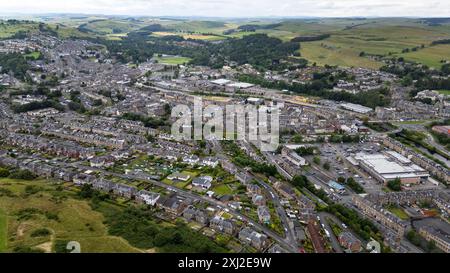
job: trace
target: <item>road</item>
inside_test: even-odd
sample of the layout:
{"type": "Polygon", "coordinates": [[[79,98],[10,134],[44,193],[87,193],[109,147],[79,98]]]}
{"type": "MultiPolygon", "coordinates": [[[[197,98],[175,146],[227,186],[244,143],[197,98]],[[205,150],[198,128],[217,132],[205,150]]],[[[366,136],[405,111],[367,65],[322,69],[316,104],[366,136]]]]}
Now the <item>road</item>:
{"type": "Polygon", "coordinates": [[[270,194],[271,199],[275,206],[276,211],[280,218],[286,233],[286,239],[293,245],[298,245],[297,240],[295,235],[295,231],[293,225],[288,224],[291,222],[288,218],[286,214],[286,212],[283,206],[281,205],[279,196],[277,194],[270,185],[269,185],[261,179],[260,179],[252,173],[254,179],[270,194]]]}
{"type": "MultiPolygon", "coordinates": [[[[280,199],[278,195],[274,189],[268,184],[266,182],[259,178],[254,174],[250,173],[255,180],[263,187],[268,194],[275,207],[276,212],[280,218],[286,234],[286,239],[289,244],[298,248],[299,244],[296,239],[295,232],[293,225],[290,225],[290,221],[287,216],[286,212],[284,208],[281,204],[280,199]]],[[[222,159],[228,159],[224,153],[222,148],[219,142],[216,140],[212,142],[215,148],[216,156],[222,159]]],[[[244,171],[243,169],[236,166],[239,171],[244,171]]]]}
{"type": "Polygon", "coordinates": [[[331,215],[325,212],[321,212],[317,215],[319,215],[320,221],[324,226],[330,235],[329,239],[330,239],[331,244],[335,252],[339,253],[343,253],[342,247],[341,247],[339,242],[334,233],[327,219],[328,218],[333,215],[331,215]]]}
{"type": "MultiPolygon", "coordinates": [[[[293,177],[288,173],[280,166],[276,160],[274,155],[272,153],[266,152],[264,154],[268,160],[270,164],[271,164],[275,165],[281,175],[287,179],[289,181],[293,179],[293,177]]],[[[310,173],[305,171],[304,173],[306,177],[307,177],[309,181],[313,182],[313,183],[322,187],[324,184],[324,182],[319,181],[315,176],[310,173]]],[[[328,204],[305,188],[303,190],[305,191],[317,202],[324,206],[328,206],[328,204]]]]}

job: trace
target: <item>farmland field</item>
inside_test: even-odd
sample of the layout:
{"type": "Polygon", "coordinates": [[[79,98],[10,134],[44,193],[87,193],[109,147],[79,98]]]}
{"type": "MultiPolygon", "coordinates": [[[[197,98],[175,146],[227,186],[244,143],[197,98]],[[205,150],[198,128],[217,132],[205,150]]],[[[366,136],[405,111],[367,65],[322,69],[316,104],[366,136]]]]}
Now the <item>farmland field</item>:
{"type": "MultiPolygon", "coordinates": [[[[300,56],[318,65],[338,65],[348,67],[364,67],[377,69],[384,64],[379,58],[402,57],[409,61],[419,62],[431,67],[439,68],[450,55],[450,45],[430,45],[434,41],[450,38],[450,28],[448,24],[438,25],[429,25],[419,19],[407,18],[363,18],[353,19],[349,18],[305,19],[275,20],[275,19],[212,21],[142,18],[138,20],[97,16],[81,16],[74,19],[66,16],[56,17],[50,17],[40,18],[48,23],[62,37],[93,37],[98,36],[110,40],[119,41],[129,33],[153,24],[158,24],[162,26],[161,31],[155,31],[151,35],[157,37],[172,35],[177,35],[187,39],[210,41],[218,41],[230,38],[239,38],[257,33],[263,33],[280,39],[286,42],[297,37],[327,34],[331,37],[316,41],[301,42],[300,56]],[[240,31],[239,27],[244,25],[269,26],[256,29],[255,31],[240,31]]],[[[0,38],[6,38],[21,30],[37,30],[37,24],[0,24],[0,38]]],[[[181,58],[166,58],[163,63],[175,65],[181,64],[189,60],[181,58]]]]}

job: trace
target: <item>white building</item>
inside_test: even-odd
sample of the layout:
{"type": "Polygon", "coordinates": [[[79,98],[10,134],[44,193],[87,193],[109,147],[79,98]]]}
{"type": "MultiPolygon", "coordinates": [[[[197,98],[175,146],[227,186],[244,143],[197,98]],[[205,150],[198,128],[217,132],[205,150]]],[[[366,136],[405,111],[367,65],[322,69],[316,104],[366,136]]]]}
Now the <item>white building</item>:
{"type": "Polygon", "coordinates": [[[291,152],[286,155],[286,159],[290,161],[293,164],[298,167],[303,166],[309,165],[308,164],[304,158],[299,155],[295,152],[291,152]]]}
{"type": "Polygon", "coordinates": [[[201,177],[200,177],[193,179],[192,184],[195,187],[201,188],[207,190],[213,185],[211,184],[213,179],[211,176],[203,176],[201,177]]]}
{"type": "Polygon", "coordinates": [[[359,113],[366,114],[373,111],[373,109],[368,107],[363,106],[358,104],[348,103],[343,103],[339,105],[344,109],[359,113]]]}
{"type": "Polygon", "coordinates": [[[416,184],[429,178],[429,173],[417,165],[413,164],[410,160],[393,151],[389,151],[385,154],[374,154],[356,153],[355,159],[363,169],[369,173],[378,180],[384,183],[399,178],[403,184],[416,184]]]}
{"type": "Polygon", "coordinates": [[[156,203],[160,196],[159,194],[143,190],[140,190],[136,196],[136,198],[137,200],[142,202],[146,204],[151,206],[155,206],[156,203]]]}

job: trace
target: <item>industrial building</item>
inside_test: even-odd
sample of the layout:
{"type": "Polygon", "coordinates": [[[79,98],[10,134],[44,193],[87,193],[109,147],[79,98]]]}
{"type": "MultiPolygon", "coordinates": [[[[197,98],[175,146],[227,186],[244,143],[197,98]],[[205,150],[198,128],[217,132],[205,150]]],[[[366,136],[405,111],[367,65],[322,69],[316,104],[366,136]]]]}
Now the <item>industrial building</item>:
{"type": "Polygon", "coordinates": [[[344,109],[359,113],[365,114],[373,111],[373,109],[371,108],[356,104],[350,103],[343,103],[339,105],[344,109]]]}
{"type": "Polygon", "coordinates": [[[399,178],[402,184],[416,184],[427,180],[430,174],[425,170],[412,162],[407,158],[393,151],[388,151],[384,153],[375,154],[357,153],[354,157],[354,162],[378,180],[384,183],[399,178]]]}

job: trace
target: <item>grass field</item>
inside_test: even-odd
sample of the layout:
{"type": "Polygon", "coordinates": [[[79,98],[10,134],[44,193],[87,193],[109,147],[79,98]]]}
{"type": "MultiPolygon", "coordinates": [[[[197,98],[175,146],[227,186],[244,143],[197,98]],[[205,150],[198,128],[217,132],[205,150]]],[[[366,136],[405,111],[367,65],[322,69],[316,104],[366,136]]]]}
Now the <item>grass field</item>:
{"type": "Polygon", "coordinates": [[[214,191],[216,194],[223,195],[229,195],[233,194],[233,191],[228,185],[224,184],[220,184],[216,186],[215,186],[210,190],[214,191]]]}
{"type": "Polygon", "coordinates": [[[403,220],[408,220],[409,218],[409,217],[402,208],[398,207],[397,207],[392,206],[387,209],[399,218],[403,220]]]}
{"type": "Polygon", "coordinates": [[[32,52],[28,54],[23,55],[26,57],[34,58],[32,59],[36,60],[39,59],[41,55],[42,54],[38,51],[34,52],[32,52]]]}
{"type": "Polygon", "coordinates": [[[450,96],[450,90],[437,90],[439,93],[447,96],[450,96]]]}
{"type": "Polygon", "coordinates": [[[328,43],[320,42],[311,42],[309,43],[304,43],[300,46],[302,46],[301,53],[302,57],[310,61],[310,63],[315,63],[320,66],[327,65],[336,65],[348,67],[364,67],[368,68],[377,69],[382,66],[381,62],[374,61],[370,59],[359,56],[359,51],[339,46],[332,46],[328,43]],[[323,43],[326,45],[321,45],[323,43]]]}
{"type": "Polygon", "coordinates": [[[155,57],[155,58],[158,62],[162,64],[173,65],[180,65],[188,63],[191,59],[187,57],[175,56],[164,56],[162,57],[155,57]]]}
{"type": "Polygon", "coordinates": [[[156,32],[152,33],[152,35],[157,37],[168,36],[180,36],[184,38],[185,39],[203,40],[210,41],[214,41],[223,40],[227,38],[222,36],[216,35],[207,34],[195,33],[189,33],[173,32],[169,32],[163,31],[165,32],[156,32]]]}
{"type": "Polygon", "coordinates": [[[12,36],[16,33],[20,31],[34,31],[38,29],[38,25],[35,23],[28,23],[26,24],[0,24],[0,38],[8,38],[12,36]]]}
{"type": "Polygon", "coordinates": [[[145,26],[146,24],[142,22],[131,21],[127,20],[116,19],[112,20],[108,19],[102,19],[98,20],[93,20],[83,25],[84,28],[95,33],[103,35],[126,33],[137,30],[145,26]]]}
{"type": "MultiPolygon", "coordinates": [[[[91,37],[100,36],[110,40],[119,40],[130,32],[152,24],[161,24],[167,31],[153,32],[153,36],[179,35],[187,39],[193,39],[211,41],[221,40],[227,38],[241,38],[246,35],[261,33],[287,41],[299,36],[330,34],[329,38],[320,41],[302,42],[300,52],[301,56],[313,63],[320,65],[336,65],[350,67],[365,67],[375,69],[379,68],[383,63],[370,57],[374,55],[386,57],[403,57],[409,61],[419,62],[434,68],[440,68],[443,60],[450,60],[450,45],[441,45],[431,46],[432,41],[450,38],[450,26],[446,24],[439,26],[430,26],[419,19],[409,18],[372,18],[366,19],[360,18],[354,19],[350,18],[344,19],[335,18],[319,19],[297,19],[278,21],[273,19],[220,21],[180,20],[149,18],[132,19],[95,16],[79,16],[72,18],[68,15],[54,18],[44,18],[62,38],[72,37],[91,37]],[[264,25],[278,23],[280,24],[270,29],[259,29],[254,32],[234,32],[227,35],[222,34],[228,30],[236,30],[241,25],[249,24],[264,25]],[[81,25],[90,32],[81,32],[76,28],[81,25]],[[367,53],[363,56],[359,56],[361,52],[367,53]],[[406,48],[410,52],[403,52],[406,48]]],[[[8,37],[21,30],[37,30],[37,24],[0,24],[0,38],[8,37]]],[[[180,57],[160,60],[167,64],[176,65],[185,63],[188,59],[180,57]]]]}
{"type": "Polygon", "coordinates": [[[104,224],[105,217],[99,212],[93,211],[87,201],[77,199],[73,192],[64,190],[58,190],[56,186],[44,180],[34,181],[25,181],[6,179],[0,179],[0,188],[10,194],[0,196],[0,206],[5,214],[0,214],[0,230],[4,232],[5,218],[9,219],[6,229],[7,233],[6,252],[14,252],[16,248],[35,249],[47,252],[55,252],[54,245],[56,241],[78,241],[81,245],[81,252],[143,252],[131,246],[122,238],[108,235],[107,228],[104,224]],[[51,234],[44,236],[33,236],[33,232],[43,228],[49,230],[51,234]],[[30,188],[35,190],[30,193],[30,188]]]}
{"type": "MultiPolygon", "coordinates": [[[[257,30],[256,33],[265,33],[271,36],[287,41],[298,36],[325,34],[330,34],[331,37],[320,41],[308,42],[301,42],[301,55],[312,63],[346,66],[358,66],[376,69],[380,67],[383,63],[370,58],[366,55],[374,55],[402,57],[410,61],[420,62],[432,67],[439,68],[441,65],[440,61],[450,55],[450,45],[444,45],[430,46],[432,41],[450,37],[450,26],[428,26],[414,19],[388,18],[385,19],[324,19],[302,20],[291,20],[283,22],[277,28],[264,30],[257,30]],[[404,49],[411,49],[415,47],[425,47],[412,52],[402,53],[404,49]],[[366,56],[359,56],[361,52],[365,52],[366,56]]],[[[242,37],[256,32],[239,32],[228,35],[232,37],[242,37]]]]}

